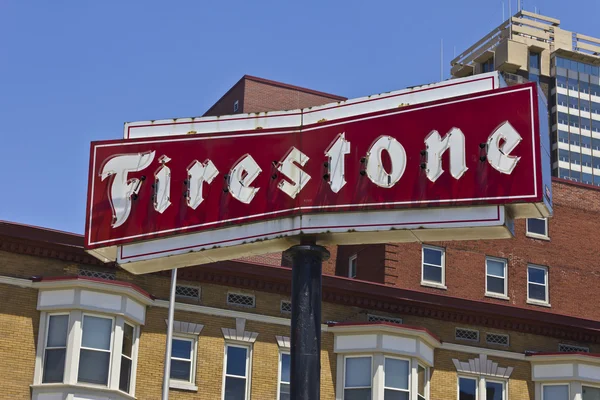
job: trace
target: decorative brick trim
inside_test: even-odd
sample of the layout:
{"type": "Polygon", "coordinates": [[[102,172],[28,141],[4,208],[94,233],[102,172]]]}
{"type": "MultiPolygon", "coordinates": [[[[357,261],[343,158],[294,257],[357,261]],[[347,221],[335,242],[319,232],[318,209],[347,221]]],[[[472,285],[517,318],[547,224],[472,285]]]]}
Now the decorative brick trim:
{"type": "Polygon", "coordinates": [[[291,346],[291,342],[290,337],[282,336],[276,336],[277,343],[279,347],[280,350],[289,350],[291,346]]]}
{"type": "MultiPolygon", "coordinates": [[[[173,321],[173,332],[185,334],[198,335],[200,334],[204,326],[205,325],[187,322],[179,321],[173,321]]],[[[168,319],[165,319],[165,323],[166,323],[168,327],[168,319]]]]}
{"type": "Polygon", "coordinates": [[[471,359],[466,362],[462,362],[457,359],[452,360],[456,368],[457,372],[471,374],[488,376],[506,379],[510,378],[514,368],[512,367],[499,367],[498,363],[492,361],[487,359],[487,355],[483,354],[480,354],[479,358],[471,359]]]}
{"type": "Polygon", "coordinates": [[[253,343],[256,341],[258,334],[257,332],[251,332],[245,331],[245,327],[246,319],[242,318],[236,318],[236,329],[228,328],[222,328],[222,332],[225,339],[228,340],[240,341],[249,343],[253,343]]]}

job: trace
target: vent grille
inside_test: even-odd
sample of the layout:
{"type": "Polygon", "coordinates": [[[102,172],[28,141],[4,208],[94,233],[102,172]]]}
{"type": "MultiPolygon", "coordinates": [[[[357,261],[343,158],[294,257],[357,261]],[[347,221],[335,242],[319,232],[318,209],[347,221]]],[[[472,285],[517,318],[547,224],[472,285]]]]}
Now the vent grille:
{"type": "Polygon", "coordinates": [[[398,318],[383,316],[378,315],[368,314],[368,321],[371,322],[387,322],[391,323],[402,324],[403,322],[402,318],[398,318]]]}
{"type": "Polygon", "coordinates": [[[82,268],[81,267],[78,271],[78,276],[96,278],[110,280],[116,280],[116,272],[99,271],[82,268]]]}
{"type": "Polygon", "coordinates": [[[486,342],[487,344],[504,346],[508,346],[509,344],[509,335],[501,334],[487,333],[486,336],[486,342]]]}
{"type": "Polygon", "coordinates": [[[191,299],[199,301],[200,299],[200,288],[198,287],[181,285],[177,285],[176,288],[176,297],[188,299],[191,299]]]}
{"type": "Polygon", "coordinates": [[[250,308],[255,307],[255,295],[250,295],[235,293],[227,293],[227,304],[237,306],[244,307],[248,307],[250,308]]]}
{"type": "Polygon", "coordinates": [[[462,328],[456,328],[455,332],[455,336],[456,340],[461,340],[475,342],[479,342],[479,331],[475,330],[468,329],[462,328]]]}
{"type": "Polygon", "coordinates": [[[282,300],[280,304],[280,309],[281,313],[288,314],[289,314],[292,312],[292,308],[291,301],[284,301],[282,300]]]}
{"type": "Polygon", "coordinates": [[[589,347],[579,346],[567,344],[559,344],[559,352],[583,352],[588,353],[590,352],[589,347]]]}

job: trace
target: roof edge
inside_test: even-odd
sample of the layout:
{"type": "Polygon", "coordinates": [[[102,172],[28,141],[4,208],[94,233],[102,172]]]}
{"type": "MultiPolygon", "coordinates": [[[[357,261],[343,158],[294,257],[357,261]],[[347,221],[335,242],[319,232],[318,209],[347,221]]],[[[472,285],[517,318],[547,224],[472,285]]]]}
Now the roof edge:
{"type": "Polygon", "coordinates": [[[258,77],[246,74],[241,78],[251,80],[257,82],[290,89],[312,94],[333,99],[334,100],[343,101],[348,100],[348,98],[341,96],[336,95],[329,93],[315,90],[303,87],[293,85],[281,82],[258,77]]]}

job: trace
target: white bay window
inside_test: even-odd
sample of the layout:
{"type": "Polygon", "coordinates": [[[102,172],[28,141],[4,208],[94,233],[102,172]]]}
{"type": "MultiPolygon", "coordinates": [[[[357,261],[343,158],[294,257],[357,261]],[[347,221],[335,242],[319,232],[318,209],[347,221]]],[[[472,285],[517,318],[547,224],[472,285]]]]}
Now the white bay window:
{"type": "Polygon", "coordinates": [[[364,324],[335,324],[329,328],[334,334],[334,350],[337,354],[338,364],[336,398],[347,400],[429,400],[429,369],[433,364],[434,349],[442,344],[425,329],[388,325],[368,322],[364,324]]]}
{"type": "Polygon", "coordinates": [[[135,376],[139,330],[145,319],[145,307],[153,301],[136,288],[122,284],[114,285],[114,281],[105,283],[82,278],[58,280],[35,282],[34,286],[40,289],[37,308],[41,313],[32,395],[32,399],[44,398],[50,394],[54,396],[58,393],[61,398],[86,398],[102,396],[117,400],[133,399],[135,394],[135,376]]]}

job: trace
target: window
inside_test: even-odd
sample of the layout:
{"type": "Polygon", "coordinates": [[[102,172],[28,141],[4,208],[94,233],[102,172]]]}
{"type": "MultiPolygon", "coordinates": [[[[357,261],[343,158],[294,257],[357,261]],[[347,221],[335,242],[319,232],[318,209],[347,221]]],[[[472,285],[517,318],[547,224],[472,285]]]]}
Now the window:
{"type": "Polygon", "coordinates": [[[486,380],[486,400],[505,400],[505,383],[501,382],[486,380]]]}
{"type": "Polygon", "coordinates": [[[527,231],[526,232],[527,236],[535,236],[544,238],[548,238],[548,220],[545,218],[528,218],[526,223],[526,227],[527,231]]]}
{"type": "Polygon", "coordinates": [[[83,268],[79,268],[78,272],[78,276],[96,278],[110,280],[116,280],[116,272],[100,271],[83,268]]]}
{"type": "Polygon", "coordinates": [[[384,368],[384,399],[391,399],[408,400],[410,396],[409,386],[410,370],[409,361],[395,358],[385,357],[384,368]]]}
{"type": "Polygon", "coordinates": [[[357,274],[357,255],[354,255],[349,258],[349,263],[348,276],[351,278],[356,278],[357,274]]]}
{"type": "Polygon", "coordinates": [[[237,112],[239,109],[239,100],[236,100],[233,105],[233,112],[237,112]]]}
{"type": "Polygon", "coordinates": [[[503,259],[487,257],[486,260],[486,295],[499,296],[507,297],[507,276],[506,278],[507,261],[503,259]]]}
{"type": "Polygon", "coordinates": [[[248,394],[249,358],[250,349],[247,347],[227,344],[225,348],[225,366],[223,400],[245,400],[248,394]]]}
{"type": "Polygon", "coordinates": [[[464,340],[476,342],[479,342],[479,332],[480,331],[476,330],[461,328],[456,328],[455,333],[455,339],[458,340],[464,340]]]}
{"type": "Polygon", "coordinates": [[[121,358],[121,364],[119,386],[119,390],[129,393],[130,389],[133,358],[133,345],[135,338],[135,328],[131,325],[124,323],[122,347],[121,358]]]}
{"type": "Polygon", "coordinates": [[[180,285],[176,285],[176,297],[178,298],[189,299],[199,301],[200,299],[200,288],[195,286],[180,285]]]}
{"type": "Polygon", "coordinates": [[[232,305],[244,307],[251,307],[249,308],[255,307],[255,295],[249,295],[237,293],[227,293],[227,304],[232,305]]]}
{"type": "Polygon", "coordinates": [[[345,357],[345,363],[344,386],[344,400],[371,400],[371,389],[372,375],[371,371],[372,363],[372,358],[369,356],[365,357],[345,357]]]}
{"type": "Polygon", "coordinates": [[[290,390],[290,368],[291,357],[289,353],[280,352],[279,365],[279,400],[289,400],[291,395],[290,390]]]}
{"type": "Polygon", "coordinates": [[[418,381],[417,394],[418,400],[426,400],[427,381],[428,381],[427,373],[427,369],[419,364],[418,366],[417,373],[417,383],[418,381]]]}
{"type": "Polygon", "coordinates": [[[112,342],[113,319],[89,315],[83,315],[82,335],[78,374],[78,382],[82,382],[103,385],[108,385],[108,379],[112,342]]]}
{"type": "Polygon", "coordinates": [[[509,344],[509,335],[503,334],[486,333],[486,342],[487,344],[504,346],[508,346],[509,344]]]}
{"type": "Polygon", "coordinates": [[[558,351],[561,352],[565,352],[569,353],[574,352],[579,352],[588,353],[590,352],[589,347],[580,346],[567,344],[562,344],[562,342],[559,346],[558,351]]]}
{"type": "Polygon", "coordinates": [[[459,377],[458,388],[458,400],[477,400],[478,396],[477,395],[478,390],[477,389],[477,380],[474,378],[459,377]]]}
{"type": "Polygon", "coordinates": [[[47,332],[43,364],[43,374],[42,383],[62,383],[63,379],[66,353],[66,348],[68,328],[69,318],[69,314],[61,315],[49,315],[47,322],[48,325],[47,332]]]}
{"type": "Polygon", "coordinates": [[[286,314],[290,314],[292,311],[292,306],[291,301],[286,301],[282,300],[280,303],[280,312],[286,314]]]}
{"type": "Polygon", "coordinates": [[[546,267],[529,265],[528,268],[528,301],[548,303],[548,270],[546,267]]]}
{"type": "Polygon", "coordinates": [[[538,74],[541,67],[540,60],[540,53],[532,52],[530,52],[529,57],[529,68],[533,68],[538,70],[538,74]]]}
{"type": "Polygon", "coordinates": [[[399,324],[402,324],[403,322],[402,318],[397,318],[378,315],[370,314],[369,313],[367,317],[369,322],[387,322],[399,324]]]}
{"type": "Polygon", "coordinates": [[[444,270],[445,258],[445,249],[429,246],[422,246],[422,284],[431,284],[444,286],[445,282],[444,270]]]}
{"type": "Polygon", "coordinates": [[[494,71],[494,59],[493,57],[482,63],[481,64],[482,71],[483,73],[490,72],[494,71]]]}
{"type": "Polygon", "coordinates": [[[596,387],[584,386],[582,388],[582,400],[599,400],[600,398],[600,387],[596,387]]]}
{"type": "Polygon", "coordinates": [[[569,400],[569,385],[565,384],[557,384],[553,385],[542,385],[542,400],[569,400]]]}
{"type": "Polygon", "coordinates": [[[196,340],[182,337],[174,337],[172,340],[171,363],[170,378],[172,380],[182,381],[193,385],[195,381],[195,368],[196,340]]]}

